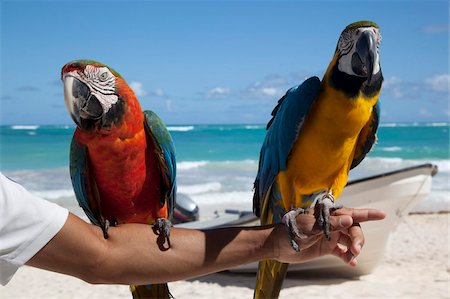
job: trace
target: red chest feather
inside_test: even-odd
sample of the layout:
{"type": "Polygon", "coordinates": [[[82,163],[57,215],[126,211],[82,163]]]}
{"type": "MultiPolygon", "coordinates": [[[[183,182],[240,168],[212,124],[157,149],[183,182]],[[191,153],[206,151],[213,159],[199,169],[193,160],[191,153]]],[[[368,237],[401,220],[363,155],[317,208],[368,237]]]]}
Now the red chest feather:
{"type": "Polygon", "coordinates": [[[99,203],[102,214],[106,219],[114,219],[121,223],[128,222],[151,223],[158,217],[167,217],[167,211],[166,206],[161,206],[160,200],[162,195],[161,184],[161,172],[155,152],[155,146],[146,134],[142,124],[142,129],[133,135],[126,138],[120,138],[117,133],[106,136],[97,136],[88,140],[78,131],[79,139],[85,141],[88,148],[88,157],[90,172],[93,176],[98,188],[99,203]]]}

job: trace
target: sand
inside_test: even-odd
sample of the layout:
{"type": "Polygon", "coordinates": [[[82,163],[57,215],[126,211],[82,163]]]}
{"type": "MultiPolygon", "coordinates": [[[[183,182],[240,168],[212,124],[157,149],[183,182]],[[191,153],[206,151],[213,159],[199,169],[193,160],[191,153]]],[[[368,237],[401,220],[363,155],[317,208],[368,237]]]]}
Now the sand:
{"type": "MultiPolygon", "coordinates": [[[[279,298],[450,298],[449,227],[450,214],[415,214],[404,218],[404,220],[391,235],[386,250],[382,263],[371,274],[352,279],[338,278],[312,278],[305,275],[290,276],[286,280],[279,298]]],[[[22,267],[6,287],[0,287],[0,299],[13,298],[132,298],[127,286],[109,285],[90,285],[75,278],[28,267],[22,267]]],[[[253,293],[254,277],[251,275],[233,274],[225,272],[193,279],[171,283],[169,286],[175,298],[251,298],[253,293]]]]}

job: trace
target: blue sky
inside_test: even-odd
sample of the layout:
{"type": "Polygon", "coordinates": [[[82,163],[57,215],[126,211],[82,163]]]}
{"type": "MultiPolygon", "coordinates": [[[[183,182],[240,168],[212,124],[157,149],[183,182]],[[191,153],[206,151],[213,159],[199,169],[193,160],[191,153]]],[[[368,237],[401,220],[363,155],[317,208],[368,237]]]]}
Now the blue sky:
{"type": "Polygon", "coordinates": [[[110,66],[120,73],[135,90],[144,109],[155,110],[168,124],[207,123],[266,123],[275,104],[288,88],[300,83],[307,77],[315,75],[321,78],[334,52],[339,34],[346,25],[354,21],[368,19],[379,23],[382,32],[381,63],[385,81],[381,96],[382,122],[411,122],[448,121],[449,114],[449,1],[222,1],[164,1],[9,1],[1,0],[1,71],[0,102],[2,124],[69,124],[71,121],[65,108],[61,84],[59,78],[61,67],[68,61],[82,58],[98,60],[110,66]]]}

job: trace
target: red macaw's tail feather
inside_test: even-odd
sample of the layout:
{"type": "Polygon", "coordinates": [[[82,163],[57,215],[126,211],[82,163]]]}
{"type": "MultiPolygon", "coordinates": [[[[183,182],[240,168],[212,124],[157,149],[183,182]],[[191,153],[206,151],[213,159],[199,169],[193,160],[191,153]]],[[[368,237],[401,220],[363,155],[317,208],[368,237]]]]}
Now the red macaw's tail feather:
{"type": "Polygon", "coordinates": [[[254,298],[278,298],[284,279],[286,275],[289,264],[280,262],[273,260],[264,260],[259,263],[256,285],[254,294],[254,298]]]}
{"type": "Polygon", "coordinates": [[[168,288],[168,284],[154,284],[152,285],[139,285],[141,286],[132,285],[131,284],[130,289],[132,293],[133,299],[156,298],[173,298],[173,297],[168,288]]]}

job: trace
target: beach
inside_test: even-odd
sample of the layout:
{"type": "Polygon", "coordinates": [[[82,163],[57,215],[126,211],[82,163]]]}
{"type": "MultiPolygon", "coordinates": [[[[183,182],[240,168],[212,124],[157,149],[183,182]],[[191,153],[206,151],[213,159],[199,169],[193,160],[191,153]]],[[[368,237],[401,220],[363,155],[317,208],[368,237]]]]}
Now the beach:
{"type": "MultiPolygon", "coordinates": [[[[353,278],[326,277],[301,274],[289,275],[284,283],[280,298],[437,298],[450,298],[449,224],[450,213],[434,213],[432,214],[416,214],[408,215],[391,234],[382,262],[371,274],[353,278]]],[[[16,274],[7,286],[0,288],[0,299],[16,298],[131,298],[128,286],[110,285],[91,285],[72,277],[24,266],[16,274]]],[[[201,277],[175,282],[169,284],[170,289],[175,298],[251,298],[253,294],[254,275],[222,272],[201,277]]]]}
{"type": "MultiPolygon", "coordinates": [[[[415,214],[404,217],[396,229],[392,232],[383,258],[372,274],[355,278],[321,277],[303,274],[287,277],[280,298],[449,298],[449,229],[450,195],[449,123],[431,123],[426,124],[385,124],[380,127],[379,142],[359,166],[350,172],[350,180],[353,180],[426,163],[437,165],[438,173],[433,177],[431,192],[412,209],[415,214]]],[[[259,150],[265,135],[265,125],[188,125],[169,127],[177,149],[177,191],[189,197],[198,205],[200,220],[207,220],[215,217],[215,213],[225,209],[252,210],[253,184],[258,168],[259,150]]],[[[35,194],[60,205],[86,220],[86,216],[77,204],[71,184],[68,164],[69,146],[73,133],[74,126],[0,126],[2,172],[35,194]]],[[[0,298],[131,298],[128,286],[108,285],[90,285],[78,279],[28,267],[22,267],[6,287],[0,287],[0,298]]],[[[168,284],[175,298],[252,298],[255,276],[225,272],[168,284]]]]}

